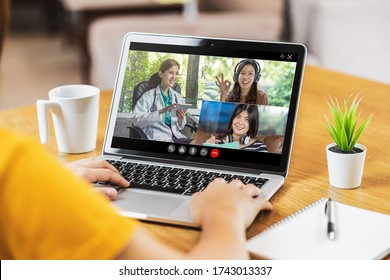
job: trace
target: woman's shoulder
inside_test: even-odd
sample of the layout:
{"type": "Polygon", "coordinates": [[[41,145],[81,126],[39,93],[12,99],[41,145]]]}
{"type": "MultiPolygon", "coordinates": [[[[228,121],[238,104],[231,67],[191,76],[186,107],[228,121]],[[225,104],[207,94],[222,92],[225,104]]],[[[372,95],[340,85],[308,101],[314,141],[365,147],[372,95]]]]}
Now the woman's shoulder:
{"type": "Polygon", "coordinates": [[[261,105],[268,105],[268,97],[266,93],[262,90],[258,89],[257,92],[257,103],[261,105]]]}
{"type": "Polygon", "coordinates": [[[144,105],[150,102],[152,102],[154,96],[156,92],[156,89],[154,88],[152,88],[140,94],[135,100],[135,104],[140,104],[142,103],[144,105]],[[142,102],[137,102],[140,101],[142,102]]]}
{"type": "Polygon", "coordinates": [[[257,89],[257,93],[258,97],[263,98],[267,97],[267,93],[264,91],[260,89],[257,89]]]}
{"type": "Polygon", "coordinates": [[[170,88],[170,89],[172,93],[173,94],[177,96],[182,97],[182,95],[178,92],[176,91],[172,88],[170,88]]]}
{"type": "Polygon", "coordinates": [[[144,92],[142,95],[143,96],[153,95],[158,89],[158,85],[157,87],[153,87],[144,92]]]}
{"type": "Polygon", "coordinates": [[[245,149],[250,150],[262,151],[266,151],[268,150],[266,144],[262,141],[256,139],[252,139],[255,140],[249,144],[249,145],[245,147],[245,149]]]}

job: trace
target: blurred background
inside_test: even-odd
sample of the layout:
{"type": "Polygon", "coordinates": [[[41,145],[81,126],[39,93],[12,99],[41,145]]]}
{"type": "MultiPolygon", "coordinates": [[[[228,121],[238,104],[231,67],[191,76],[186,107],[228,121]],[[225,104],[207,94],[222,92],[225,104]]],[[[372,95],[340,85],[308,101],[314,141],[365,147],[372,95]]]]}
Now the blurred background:
{"type": "Polygon", "coordinates": [[[390,63],[390,36],[386,29],[390,24],[390,0],[248,0],[244,1],[228,0],[0,0],[0,47],[0,106],[0,110],[32,104],[39,98],[47,98],[48,91],[55,86],[74,83],[89,83],[104,89],[111,89],[114,85],[121,44],[124,34],[132,31],[222,37],[274,41],[302,42],[308,49],[307,63],[380,82],[390,84],[390,72],[387,67],[390,63]]]}

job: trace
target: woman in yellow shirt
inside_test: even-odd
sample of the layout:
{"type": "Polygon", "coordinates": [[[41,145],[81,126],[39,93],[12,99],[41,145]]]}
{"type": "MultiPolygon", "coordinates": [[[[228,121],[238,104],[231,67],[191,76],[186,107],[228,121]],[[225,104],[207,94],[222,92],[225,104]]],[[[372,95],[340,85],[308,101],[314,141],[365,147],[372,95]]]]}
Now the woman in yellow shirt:
{"type": "Polygon", "coordinates": [[[53,157],[44,151],[42,147],[33,140],[0,130],[0,259],[173,259],[245,259],[249,256],[245,248],[245,230],[251,223],[259,211],[273,209],[270,203],[261,198],[259,189],[251,185],[244,185],[238,180],[227,183],[221,179],[214,180],[205,191],[192,197],[193,218],[202,228],[201,238],[196,246],[187,254],[168,247],[151,237],[136,221],[117,214],[105,197],[92,191],[87,181],[94,181],[97,176],[111,176],[113,180],[124,185],[128,184],[106,163],[87,161],[68,167],[79,172],[86,180],[75,176],[70,170],[65,168],[53,157]],[[94,173],[96,168],[109,169],[94,173]]]}

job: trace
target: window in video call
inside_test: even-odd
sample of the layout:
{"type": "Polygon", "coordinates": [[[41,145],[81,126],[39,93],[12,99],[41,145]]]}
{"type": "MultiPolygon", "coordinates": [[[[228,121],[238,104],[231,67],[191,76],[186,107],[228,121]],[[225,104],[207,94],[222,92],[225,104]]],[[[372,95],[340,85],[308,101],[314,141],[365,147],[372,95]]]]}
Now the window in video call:
{"type": "MultiPolygon", "coordinates": [[[[281,154],[293,85],[296,65],[296,61],[285,61],[186,54],[130,50],[128,58],[112,143],[113,147],[119,143],[126,143],[117,139],[134,139],[133,143],[141,143],[137,140],[152,141],[156,144],[170,142],[193,146],[215,146],[221,150],[226,149],[244,150],[254,152],[281,154]],[[254,92],[251,100],[249,96],[250,90],[254,92]]],[[[136,145],[139,149],[152,145],[136,145]]]]}

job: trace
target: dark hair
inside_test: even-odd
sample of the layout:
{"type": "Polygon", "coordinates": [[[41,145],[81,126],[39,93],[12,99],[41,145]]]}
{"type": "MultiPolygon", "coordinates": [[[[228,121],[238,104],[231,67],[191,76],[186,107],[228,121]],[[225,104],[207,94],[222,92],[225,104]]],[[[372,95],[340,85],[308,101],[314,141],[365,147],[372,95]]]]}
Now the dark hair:
{"type": "Polygon", "coordinates": [[[164,72],[174,66],[177,66],[180,70],[180,64],[174,59],[168,58],[170,59],[165,59],[161,64],[159,68],[159,71],[155,73],[149,78],[149,86],[152,88],[157,87],[161,82],[161,77],[159,76],[159,72],[164,72]]]}
{"type": "MultiPolygon", "coordinates": [[[[234,85],[233,87],[232,94],[228,97],[226,101],[231,102],[236,102],[236,103],[240,102],[240,98],[241,92],[239,83],[237,77],[237,80],[234,85]]],[[[257,88],[257,82],[254,81],[249,91],[247,98],[246,103],[255,104],[257,103],[257,95],[258,97],[257,88]]],[[[237,65],[238,65],[237,74],[238,75],[246,65],[252,65],[254,68],[256,73],[257,72],[261,70],[259,68],[258,70],[258,65],[256,65],[255,61],[249,59],[244,61],[240,61],[237,65]]]]}
{"type": "Polygon", "coordinates": [[[252,138],[256,137],[258,132],[259,126],[259,116],[258,109],[257,105],[251,104],[238,104],[233,113],[227,128],[225,135],[229,135],[233,134],[233,130],[232,125],[233,121],[237,115],[244,111],[248,111],[249,123],[249,129],[247,133],[247,135],[251,137],[252,138]]]}

